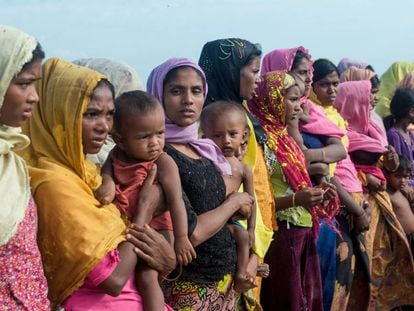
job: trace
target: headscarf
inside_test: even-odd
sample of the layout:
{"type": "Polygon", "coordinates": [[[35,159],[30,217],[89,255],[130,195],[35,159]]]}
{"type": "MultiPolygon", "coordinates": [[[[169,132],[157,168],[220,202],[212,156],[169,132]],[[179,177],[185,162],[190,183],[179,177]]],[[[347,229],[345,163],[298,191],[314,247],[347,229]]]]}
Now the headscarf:
{"type": "MultiPolygon", "coordinates": [[[[0,173],[1,179],[0,196],[2,200],[2,204],[0,204],[0,246],[6,244],[14,235],[19,225],[24,218],[30,195],[30,191],[29,178],[25,162],[15,152],[23,149],[28,146],[29,140],[26,135],[21,134],[21,129],[10,127],[6,125],[0,124],[0,173]]],[[[37,43],[36,39],[17,29],[0,24],[0,109],[3,105],[5,96],[10,84],[13,79],[21,70],[24,65],[32,59],[32,52],[35,50],[37,43]]]]}
{"type": "Polygon", "coordinates": [[[397,88],[405,88],[414,89],[414,72],[409,72],[398,85],[397,88]]]}
{"type": "Polygon", "coordinates": [[[388,145],[381,134],[381,131],[377,124],[370,119],[370,96],[371,86],[370,81],[366,80],[356,81],[344,82],[340,84],[337,97],[335,101],[334,105],[341,115],[348,123],[348,135],[350,143],[349,148],[349,152],[357,150],[365,150],[369,152],[375,152],[382,153],[386,151],[385,145],[388,145]]]}
{"type": "Polygon", "coordinates": [[[207,105],[215,101],[221,100],[234,101],[241,104],[243,100],[240,95],[240,69],[245,66],[251,58],[252,55],[260,55],[261,51],[258,45],[242,39],[234,38],[227,39],[220,39],[208,42],[204,45],[200,56],[199,63],[200,67],[204,70],[208,83],[209,89],[206,100],[207,105]]]}
{"type": "MultiPolygon", "coordinates": [[[[165,137],[167,143],[174,143],[189,144],[203,157],[212,161],[216,168],[222,173],[226,175],[231,175],[231,168],[219,147],[210,139],[198,139],[198,125],[195,123],[185,127],[181,127],[173,123],[166,116],[166,133],[165,137]]],[[[208,91],[206,80],[203,70],[196,64],[190,60],[185,58],[171,58],[152,70],[147,81],[147,92],[157,98],[165,110],[165,105],[163,100],[164,82],[167,75],[173,69],[181,67],[190,67],[197,71],[202,78],[205,97],[208,91]]]]}
{"type": "Polygon", "coordinates": [[[352,66],[351,65],[346,71],[341,74],[340,78],[340,82],[354,81],[365,80],[370,80],[376,75],[373,71],[366,69],[362,69],[352,66]]]}
{"type": "Polygon", "coordinates": [[[353,66],[354,67],[361,69],[366,69],[366,68],[369,64],[365,62],[360,61],[347,58],[344,58],[339,62],[337,67],[340,75],[341,75],[349,68],[353,66]]]}
{"type": "Polygon", "coordinates": [[[114,87],[115,91],[115,98],[119,97],[122,93],[130,91],[139,90],[143,90],[144,88],[142,82],[137,73],[133,68],[126,64],[122,62],[110,59],[104,58],[83,58],[72,61],[73,63],[81,66],[87,67],[91,69],[99,72],[106,76],[111,83],[114,87]]]}
{"type": "Polygon", "coordinates": [[[82,285],[89,272],[111,251],[115,249],[124,238],[125,225],[121,219],[119,210],[112,204],[102,206],[94,197],[94,191],[99,185],[101,180],[96,166],[84,157],[82,143],[82,118],[95,88],[100,80],[106,77],[85,67],[81,67],[57,58],[52,58],[45,63],[42,70],[43,78],[38,87],[40,102],[33,111],[33,116],[25,126],[24,129],[31,139],[32,144],[25,156],[28,162],[32,188],[39,211],[39,224],[38,241],[49,286],[49,297],[54,305],[58,305],[82,285]]]}
{"type": "MultiPolygon", "coordinates": [[[[266,132],[268,136],[268,140],[267,144],[274,153],[283,171],[284,175],[295,192],[312,186],[310,178],[307,171],[304,155],[295,141],[287,132],[287,126],[285,121],[286,113],[286,109],[283,92],[295,84],[294,78],[284,71],[274,71],[268,73],[262,77],[262,80],[257,89],[257,96],[252,99],[248,102],[249,110],[255,115],[266,132]]],[[[332,221],[339,208],[339,204],[330,204],[329,207],[316,206],[310,209],[313,219],[314,230],[318,231],[318,219],[324,217],[328,218],[328,222],[332,221]]]]}
{"type": "Polygon", "coordinates": [[[397,61],[392,64],[382,75],[380,79],[381,82],[378,97],[378,103],[376,107],[376,112],[384,118],[390,114],[390,103],[395,90],[397,86],[403,79],[407,74],[414,71],[414,62],[397,61]]]}

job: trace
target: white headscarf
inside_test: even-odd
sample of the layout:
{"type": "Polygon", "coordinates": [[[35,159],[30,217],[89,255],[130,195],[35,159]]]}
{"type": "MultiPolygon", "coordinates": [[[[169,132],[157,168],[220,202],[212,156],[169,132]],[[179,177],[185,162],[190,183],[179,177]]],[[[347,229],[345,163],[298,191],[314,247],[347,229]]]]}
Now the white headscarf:
{"type": "MultiPolygon", "coordinates": [[[[0,209],[0,246],[5,244],[12,238],[16,231],[19,224],[24,218],[30,195],[30,190],[29,177],[26,166],[25,161],[14,152],[16,152],[26,147],[30,142],[27,136],[21,134],[21,129],[0,124],[0,196],[1,200],[0,209]]],[[[5,95],[12,80],[21,70],[24,64],[32,59],[32,53],[36,47],[37,43],[36,39],[17,29],[0,24],[0,109],[3,105],[5,95]]]]}

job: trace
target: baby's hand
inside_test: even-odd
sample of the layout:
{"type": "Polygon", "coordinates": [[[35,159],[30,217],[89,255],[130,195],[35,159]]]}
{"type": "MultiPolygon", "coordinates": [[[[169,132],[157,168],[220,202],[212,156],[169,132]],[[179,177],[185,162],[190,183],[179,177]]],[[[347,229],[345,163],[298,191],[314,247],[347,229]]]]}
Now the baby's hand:
{"type": "Polygon", "coordinates": [[[95,192],[95,196],[96,198],[100,203],[105,205],[110,203],[114,200],[115,196],[115,184],[113,180],[109,178],[103,178],[102,184],[101,185],[95,192]]]}
{"type": "Polygon", "coordinates": [[[324,200],[330,200],[336,197],[337,195],[336,186],[331,183],[325,181],[321,183],[320,187],[323,189],[324,193],[324,200]]]}
{"type": "Polygon", "coordinates": [[[175,239],[174,246],[176,254],[178,264],[183,265],[188,265],[192,260],[196,258],[196,253],[192,245],[187,236],[183,237],[179,237],[175,239]]]}
{"type": "Polygon", "coordinates": [[[251,249],[253,246],[255,242],[255,232],[254,228],[249,228],[247,231],[249,235],[249,248],[251,249]]]}

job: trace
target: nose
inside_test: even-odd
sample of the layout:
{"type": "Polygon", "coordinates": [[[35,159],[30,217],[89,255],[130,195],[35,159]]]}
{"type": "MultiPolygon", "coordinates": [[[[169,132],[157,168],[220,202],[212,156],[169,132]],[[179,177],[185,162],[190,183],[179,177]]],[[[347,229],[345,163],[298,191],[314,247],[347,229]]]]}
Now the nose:
{"type": "Polygon", "coordinates": [[[99,119],[98,128],[97,126],[98,131],[102,132],[103,133],[109,133],[112,127],[112,121],[107,119],[106,117],[102,117],[99,119]]]}
{"type": "Polygon", "coordinates": [[[183,92],[182,99],[182,103],[186,105],[192,105],[193,103],[193,96],[191,90],[187,90],[189,91],[183,92]]]}
{"type": "Polygon", "coordinates": [[[328,89],[327,90],[328,94],[333,94],[335,92],[335,88],[333,84],[329,84],[328,89]]]}
{"type": "Polygon", "coordinates": [[[29,91],[28,97],[27,99],[29,103],[34,104],[39,102],[39,96],[36,90],[34,83],[32,85],[31,83],[30,93],[29,91]]]}

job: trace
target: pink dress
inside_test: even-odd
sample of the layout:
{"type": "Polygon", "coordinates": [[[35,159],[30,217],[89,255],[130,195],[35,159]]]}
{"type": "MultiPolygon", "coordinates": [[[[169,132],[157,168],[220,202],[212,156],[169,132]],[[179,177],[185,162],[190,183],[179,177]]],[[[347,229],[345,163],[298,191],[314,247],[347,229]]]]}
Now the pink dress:
{"type": "Polygon", "coordinates": [[[31,196],[28,205],[24,219],[19,225],[15,234],[7,244],[0,246],[0,310],[50,310],[49,300],[47,298],[47,282],[44,275],[40,253],[37,244],[37,215],[36,206],[31,196]]]}
{"type": "MultiPolygon", "coordinates": [[[[135,285],[135,275],[133,274],[126,283],[120,295],[116,297],[106,294],[98,288],[99,284],[109,277],[116,267],[120,260],[118,250],[116,249],[106,255],[88,275],[83,286],[73,293],[63,304],[65,311],[89,311],[93,310],[100,311],[115,311],[119,310],[126,311],[144,311],[142,298],[139,294],[135,285]]],[[[167,305],[165,305],[165,311],[172,311],[172,309],[167,305]]]]}

